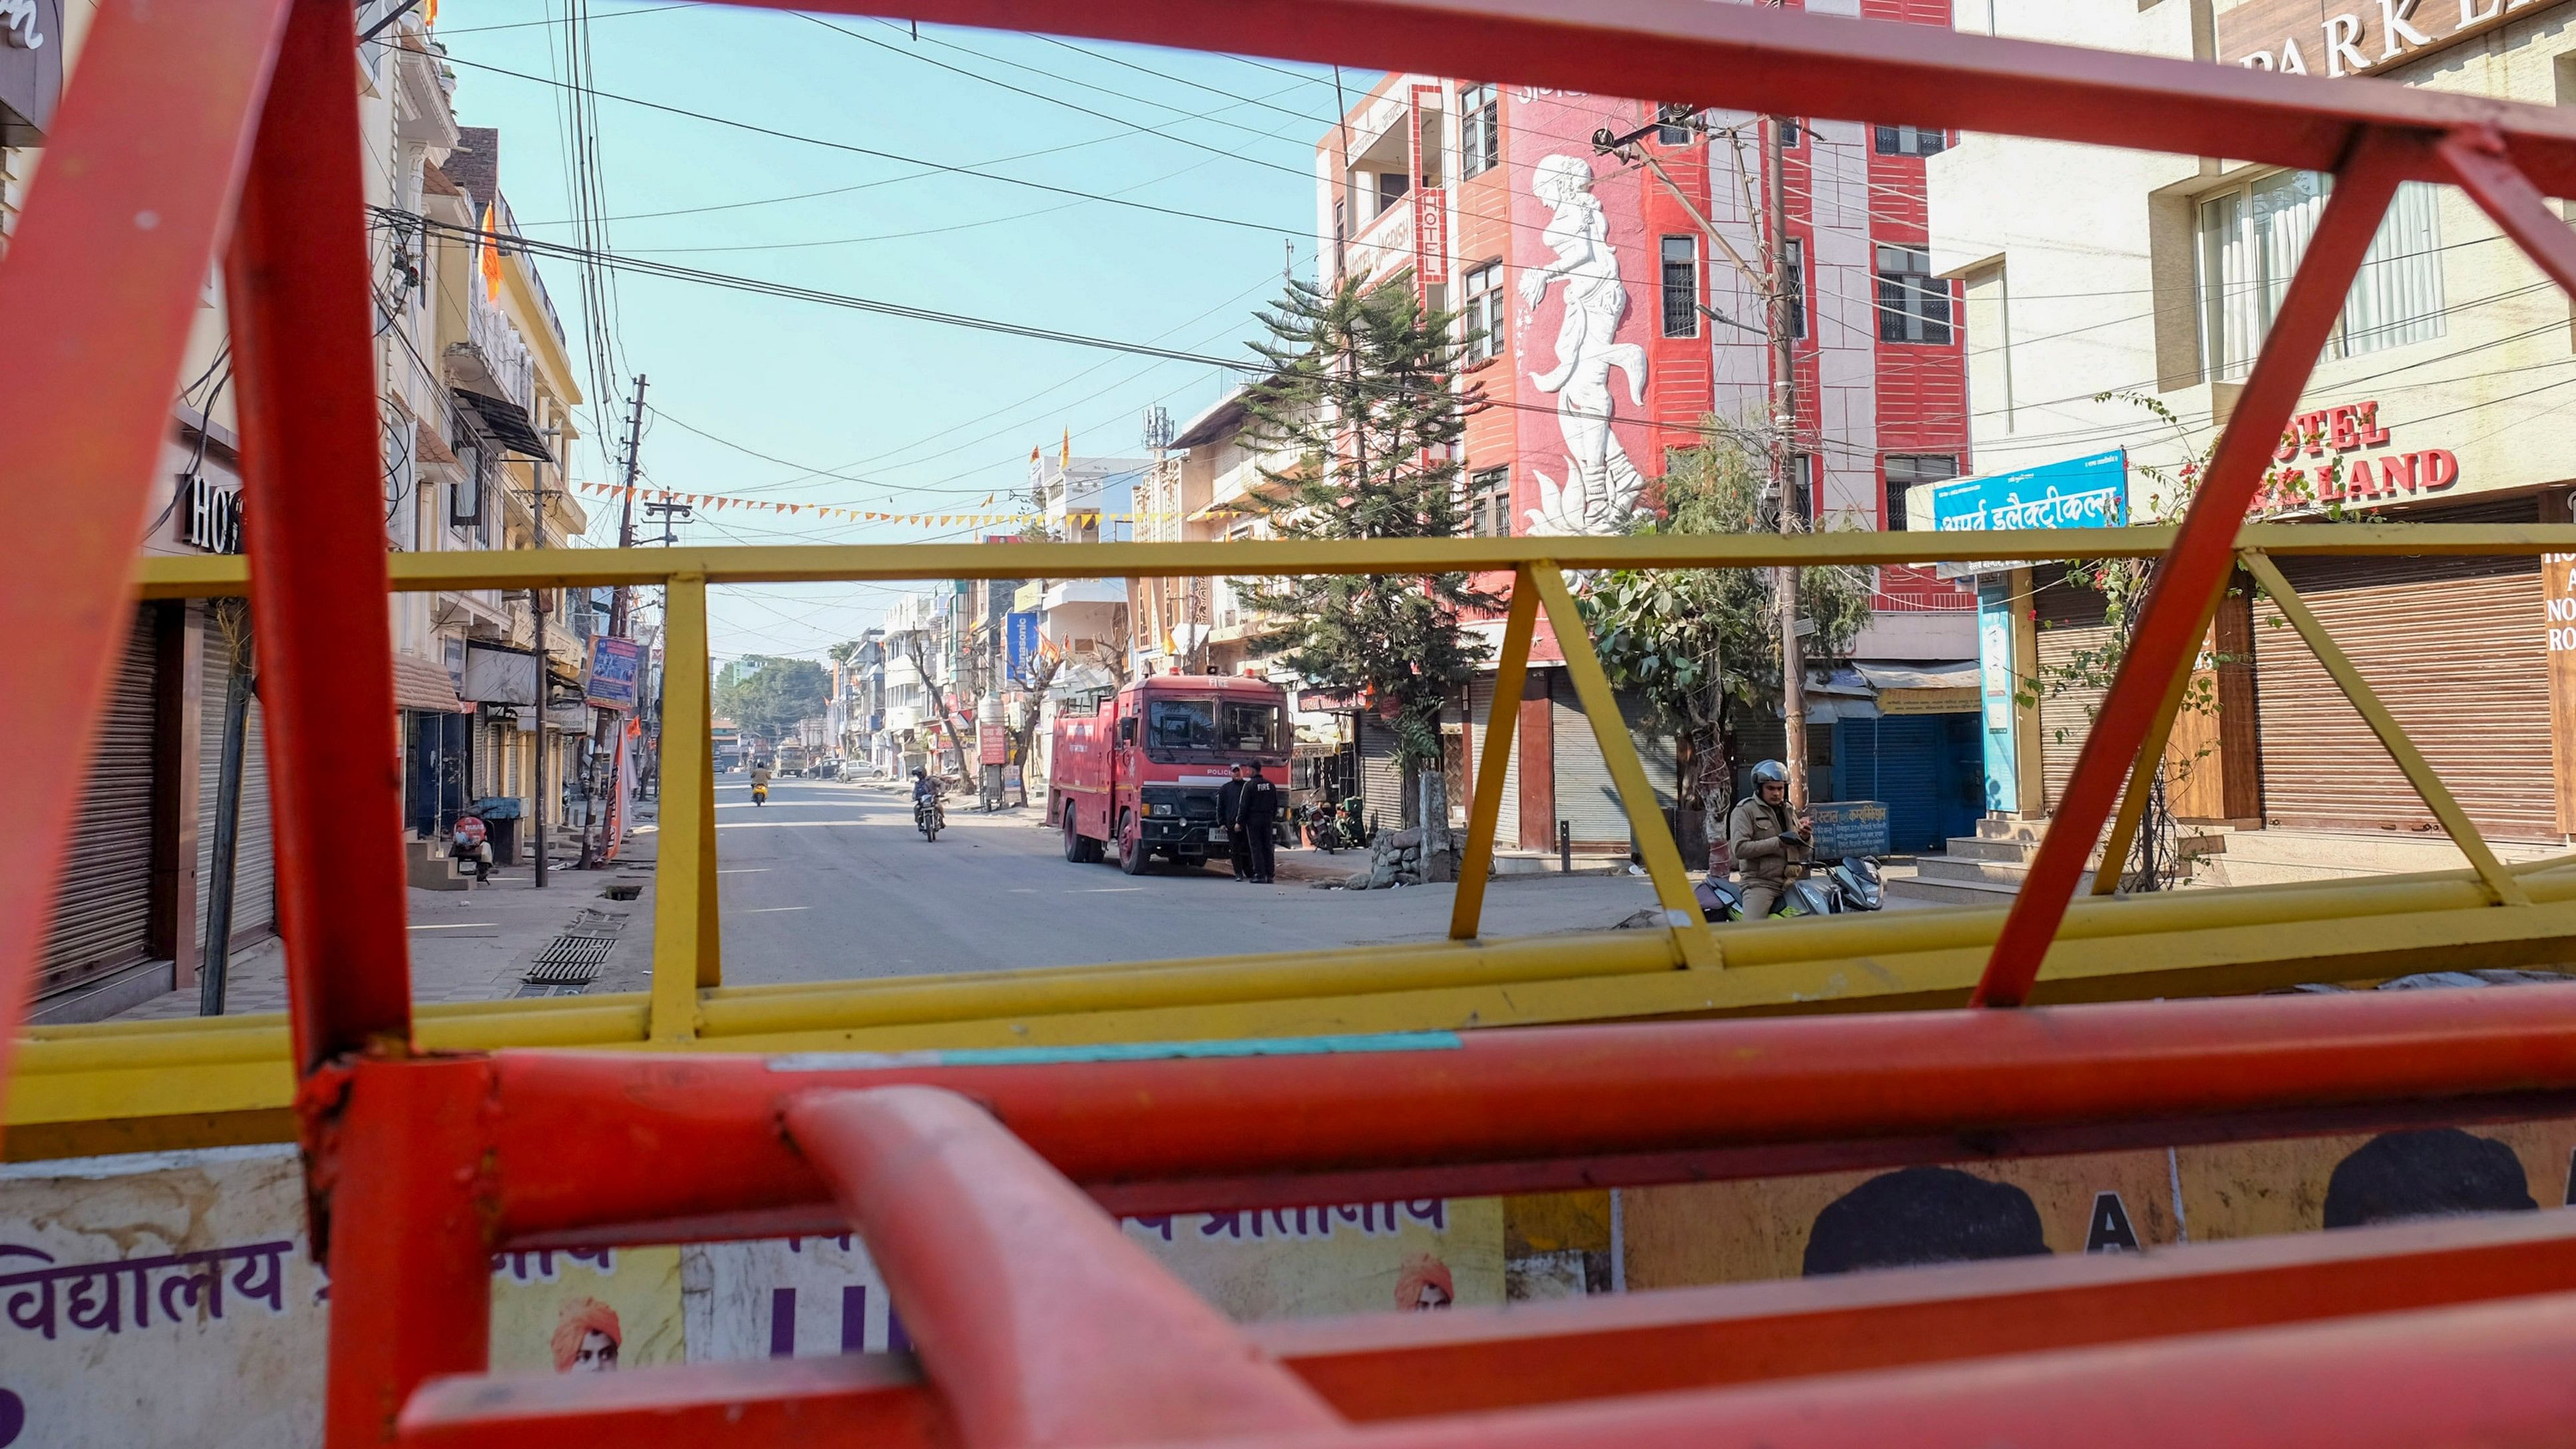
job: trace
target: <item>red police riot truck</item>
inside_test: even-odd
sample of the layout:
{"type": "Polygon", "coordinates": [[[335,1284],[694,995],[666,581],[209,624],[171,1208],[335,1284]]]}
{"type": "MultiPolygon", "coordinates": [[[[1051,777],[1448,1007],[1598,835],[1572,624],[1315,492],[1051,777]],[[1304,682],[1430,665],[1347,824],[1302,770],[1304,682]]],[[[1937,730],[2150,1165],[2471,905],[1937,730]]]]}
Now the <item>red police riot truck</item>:
{"type": "Polygon", "coordinates": [[[1091,715],[1060,713],[1054,725],[1048,787],[1049,822],[1062,830],[1066,860],[1095,863],[1113,850],[1123,872],[1140,875],[1157,855],[1194,869],[1225,849],[1225,834],[1218,822],[1219,791],[1234,764],[1261,765],[1284,797],[1292,746],[1285,690],[1273,683],[1248,677],[1166,674],[1145,678],[1103,699],[1091,715]]]}

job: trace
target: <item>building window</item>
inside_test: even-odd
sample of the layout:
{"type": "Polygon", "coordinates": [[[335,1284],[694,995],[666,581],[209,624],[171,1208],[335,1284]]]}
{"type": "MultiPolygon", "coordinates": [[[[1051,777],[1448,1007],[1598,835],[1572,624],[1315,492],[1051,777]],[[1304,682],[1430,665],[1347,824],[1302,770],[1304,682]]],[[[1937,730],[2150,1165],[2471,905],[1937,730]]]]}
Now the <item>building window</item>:
{"type": "Polygon", "coordinates": [[[459,443],[454,449],[461,467],[450,492],[449,525],[456,528],[480,530],[485,518],[483,491],[483,455],[481,449],[469,443],[459,443]]]}
{"type": "Polygon", "coordinates": [[[1783,268],[1791,338],[1803,341],[1807,336],[1807,309],[1805,303],[1806,292],[1803,261],[1803,240],[1792,238],[1786,241],[1783,268]]]}
{"type": "Polygon", "coordinates": [[[1507,311],[1502,263],[1498,260],[1470,270],[1464,280],[1462,321],[1464,360],[1472,365],[1501,355],[1507,311]]]}
{"type": "Polygon", "coordinates": [[[1948,148],[1947,131],[1937,128],[1921,128],[1908,125],[1901,126],[1879,125],[1874,128],[1875,149],[1878,154],[1923,157],[1934,155],[1948,148]]]}
{"type": "Polygon", "coordinates": [[[1485,537],[1507,537],[1511,535],[1511,493],[1509,469],[1499,468],[1472,473],[1468,480],[1467,512],[1470,534],[1485,537]]]}
{"type": "Polygon", "coordinates": [[[1901,531],[1907,528],[1907,495],[1914,486],[1952,479],[1960,475],[1956,455],[1923,455],[1889,454],[1884,459],[1886,508],[1884,528],[1901,531]]]}
{"type": "Polygon", "coordinates": [[[1951,289],[1948,281],[1930,276],[1926,246],[1880,244],[1875,247],[1877,267],[1877,305],[1880,339],[1895,342],[1947,345],[1952,341],[1951,289]]]}
{"type": "Polygon", "coordinates": [[[1376,191],[1377,209],[1381,214],[1401,201],[1409,190],[1410,178],[1402,172],[1380,172],[1376,178],[1376,191]]]}
{"type": "Polygon", "coordinates": [[[1698,266],[1696,242],[1692,236],[1663,236],[1661,245],[1662,334],[1667,337],[1692,337],[1698,334],[1698,266]]]}
{"type": "Polygon", "coordinates": [[[1697,108],[1687,104],[1663,103],[1656,107],[1657,132],[1655,141],[1664,146],[1678,146],[1688,144],[1692,139],[1696,128],[1697,108]]]}
{"type": "Polygon", "coordinates": [[[1474,176],[1499,164],[1498,98],[1492,84],[1465,87],[1459,92],[1461,176],[1474,176]]]}
{"type": "Polygon", "coordinates": [[[1779,118],[1776,123],[1779,129],[1779,144],[1784,149],[1795,149],[1801,144],[1803,137],[1803,127],[1796,118],[1779,118]]]}
{"type": "MultiPolygon", "coordinates": [[[[2202,199],[2199,209],[2198,279],[2204,376],[2218,380],[2247,375],[2324,208],[2332,178],[2309,172],[2280,172],[2202,199]]],[[[2325,350],[2329,357],[2348,357],[2443,336],[2445,328],[2436,191],[2429,185],[2408,181],[2399,187],[2360,268],[2325,350]]]]}

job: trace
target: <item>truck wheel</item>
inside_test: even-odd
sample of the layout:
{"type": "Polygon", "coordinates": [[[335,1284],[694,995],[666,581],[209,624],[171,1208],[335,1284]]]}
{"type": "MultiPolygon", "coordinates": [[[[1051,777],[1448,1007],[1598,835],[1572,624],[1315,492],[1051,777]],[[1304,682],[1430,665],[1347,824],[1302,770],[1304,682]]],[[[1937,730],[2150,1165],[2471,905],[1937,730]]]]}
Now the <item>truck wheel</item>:
{"type": "Polygon", "coordinates": [[[1084,859],[1084,839],[1076,829],[1075,812],[1068,801],[1063,811],[1063,858],[1069,863],[1082,863],[1084,859]]]}
{"type": "Polygon", "coordinates": [[[1152,856],[1149,848],[1144,843],[1132,817],[1122,821],[1118,836],[1118,863],[1122,873],[1131,876],[1142,875],[1150,869],[1152,856]]]}

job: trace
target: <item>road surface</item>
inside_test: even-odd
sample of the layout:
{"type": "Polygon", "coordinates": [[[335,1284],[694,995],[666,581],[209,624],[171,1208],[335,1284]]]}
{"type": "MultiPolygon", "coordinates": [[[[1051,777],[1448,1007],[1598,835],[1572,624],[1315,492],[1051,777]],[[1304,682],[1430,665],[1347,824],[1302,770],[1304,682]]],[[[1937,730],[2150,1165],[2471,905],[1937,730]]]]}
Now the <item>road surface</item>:
{"type": "MultiPolygon", "coordinates": [[[[1221,862],[1196,873],[1160,867],[1144,877],[1126,877],[1112,864],[1070,865],[1034,808],[987,816],[952,800],[949,828],[927,843],[912,826],[908,790],[873,784],[778,779],[766,805],[754,806],[745,775],[717,777],[717,842],[726,980],[741,984],[1120,962],[1442,939],[1454,891],[1446,885],[1365,892],[1314,889],[1303,879],[1262,886],[1233,882],[1221,862]]],[[[1486,895],[1485,934],[1490,937],[1609,927],[1654,900],[1642,877],[1536,877],[1495,881],[1486,895]]],[[[1345,874],[1366,857],[1346,852],[1332,862],[1345,874]]],[[[1313,855],[1282,851],[1282,872],[1313,855]]]]}

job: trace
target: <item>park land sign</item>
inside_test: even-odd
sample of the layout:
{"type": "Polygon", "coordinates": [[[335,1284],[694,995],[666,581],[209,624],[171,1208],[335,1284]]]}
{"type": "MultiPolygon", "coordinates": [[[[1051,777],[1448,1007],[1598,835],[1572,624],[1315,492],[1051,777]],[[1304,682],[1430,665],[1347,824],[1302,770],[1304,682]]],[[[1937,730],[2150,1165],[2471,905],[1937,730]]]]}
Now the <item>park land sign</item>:
{"type": "Polygon", "coordinates": [[[2401,66],[2481,34],[2558,6],[2565,0],[2245,0],[2215,16],[2217,51],[2221,61],[2250,68],[2334,77],[2366,73],[2401,66]]]}

